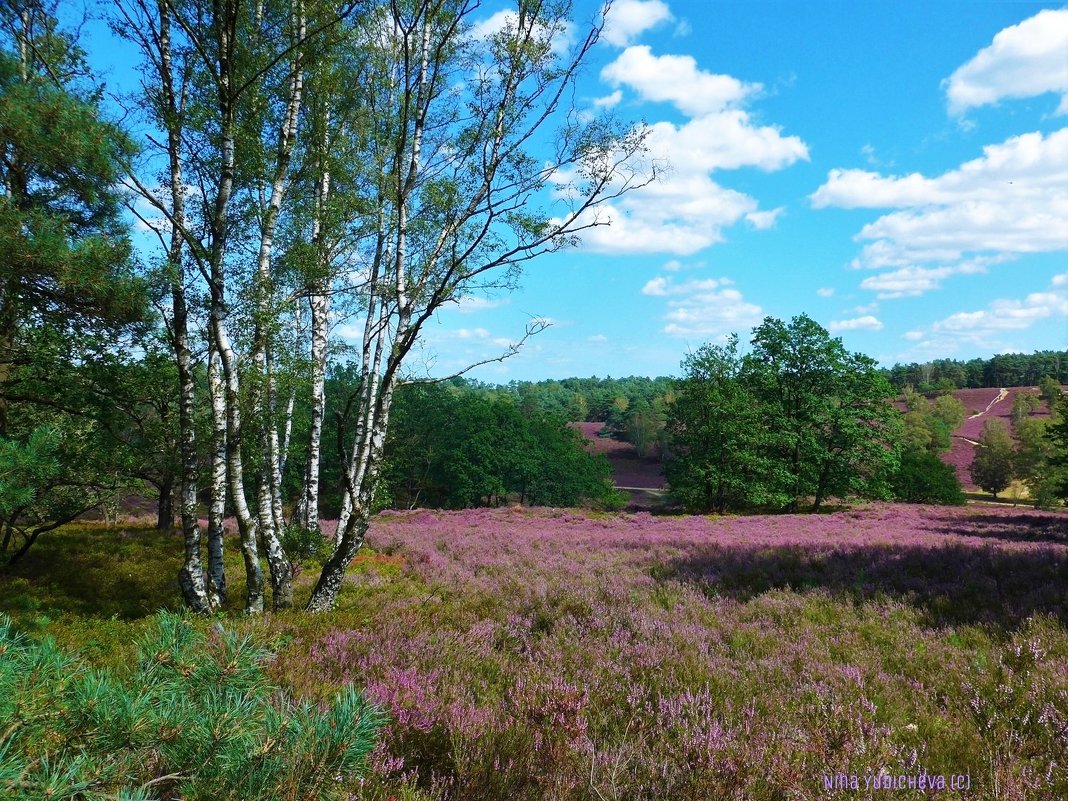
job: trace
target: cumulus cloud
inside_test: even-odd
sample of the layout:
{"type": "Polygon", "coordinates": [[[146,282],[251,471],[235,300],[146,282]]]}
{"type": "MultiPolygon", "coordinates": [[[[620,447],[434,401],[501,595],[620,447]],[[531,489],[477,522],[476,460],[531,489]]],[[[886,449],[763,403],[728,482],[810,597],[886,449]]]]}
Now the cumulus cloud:
{"type": "Polygon", "coordinates": [[[765,230],[774,227],[777,222],[778,218],[784,210],[783,206],[775,209],[752,212],[745,215],[745,219],[757,230],[765,230]]]}
{"type": "MultiPolygon", "coordinates": [[[[703,70],[690,55],[657,55],[646,45],[628,47],[602,69],[601,78],[615,91],[593,102],[609,106],[633,94],[639,102],[672,104],[686,119],[682,122],[662,120],[645,126],[645,169],[656,167],[657,180],[601,206],[581,221],[598,225],[582,233],[583,246],[596,252],[619,254],[667,253],[687,256],[724,240],[724,229],[744,222],[757,231],[774,227],[784,209],[762,209],[754,197],[724,186],[713,174],[722,171],[753,167],[770,173],[809,158],[808,146],[797,136],[786,135],[779,126],[758,124],[743,106],[761,91],[761,84],[703,70]]],[[[559,197],[566,197],[569,175],[559,175],[559,197]]]]}
{"type": "Polygon", "coordinates": [[[648,157],[656,163],[669,165],[669,169],[655,182],[600,209],[600,221],[611,225],[587,232],[583,238],[588,249],[610,253],[671,253],[686,256],[723,240],[723,229],[744,220],[758,230],[773,227],[783,209],[761,210],[755,198],[723,186],[711,177],[715,171],[752,167],[771,172],[808,158],[808,148],[797,136],[784,136],[778,127],[754,125],[747,111],[733,109],[701,116],[679,125],[664,121],[648,126],[648,157]]]}
{"type": "Polygon", "coordinates": [[[832,297],[835,293],[835,289],[832,287],[824,287],[816,290],[816,293],[819,297],[828,298],[832,297]]]}
{"type": "Polygon", "coordinates": [[[988,264],[1025,254],[1060,251],[1068,248],[1068,127],[1046,134],[1029,132],[983,148],[983,155],[941,175],[930,177],[915,173],[903,176],[887,176],[864,170],[831,170],[825,183],[810,196],[815,208],[885,208],[894,209],[862,227],[855,238],[866,243],[852,266],[870,269],[898,268],[896,272],[865,281],[866,288],[889,292],[888,285],[902,278],[930,278],[929,285],[915,284],[921,292],[935,287],[948,273],[942,268],[956,264],[955,273],[968,271],[958,263],[967,260],[988,264]],[[923,273],[924,268],[944,271],[923,273]]]}
{"type": "Polygon", "coordinates": [[[831,321],[828,325],[828,330],[833,333],[848,331],[855,331],[862,330],[877,331],[882,329],[885,325],[873,315],[866,315],[856,318],[843,320],[831,321]]]}
{"type": "Polygon", "coordinates": [[[670,336],[691,339],[719,339],[731,333],[751,328],[761,321],[763,314],[761,307],[746,301],[730,279],[695,279],[678,283],[671,276],[657,276],[643,286],[642,293],[648,296],[666,298],[666,311],[663,318],[666,322],[663,332],[670,336]]]}
{"type": "Polygon", "coordinates": [[[913,330],[904,335],[907,340],[945,348],[945,352],[951,352],[956,344],[965,343],[981,348],[1003,349],[1009,346],[1003,336],[1030,329],[1037,323],[1057,317],[1068,317],[1068,272],[1053,277],[1048,287],[1043,291],[1030,293],[1021,298],[995,300],[984,309],[957,312],[926,327],[913,330]]]}
{"type": "Polygon", "coordinates": [[[660,0],[614,0],[606,15],[605,26],[601,36],[602,40],[617,47],[625,47],[630,44],[642,33],[662,23],[673,19],[668,5],[660,0]]]}
{"type": "Polygon", "coordinates": [[[601,78],[616,87],[627,86],[636,91],[641,99],[656,102],[670,102],[686,115],[694,116],[720,111],[737,104],[762,88],[759,83],[749,84],[728,75],[716,74],[701,70],[691,55],[654,55],[648,45],[627,47],[617,58],[602,69],[601,78]]]}
{"type": "Polygon", "coordinates": [[[1068,111],[1068,9],[1047,9],[1020,23],[1000,31],[989,46],[959,68],[944,83],[950,113],[960,114],[971,108],[996,103],[1003,99],[1022,98],[1051,93],[1060,94],[1061,98],[1057,111],[1061,115],[1068,111]]]}
{"type": "Polygon", "coordinates": [[[622,98],[622,90],[617,89],[608,95],[593,99],[593,105],[598,108],[610,109],[618,105],[622,98]]]}
{"type": "Polygon", "coordinates": [[[477,328],[459,328],[451,332],[451,335],[460,340],[481,340],[490,338],[490,332],[484,328],[479,327],[477,328]]]}
{"type": "Polygon", "coordinates": [[[878,292],[878,299],[891,299],[918,296],[939,288],[945,279],[955,275],[985,273],[987,268],[983,262],[974,261],[957,265],[928,268],[916,266],[906,267],[866,278],[859,284],[862,289],[878,292]]]}

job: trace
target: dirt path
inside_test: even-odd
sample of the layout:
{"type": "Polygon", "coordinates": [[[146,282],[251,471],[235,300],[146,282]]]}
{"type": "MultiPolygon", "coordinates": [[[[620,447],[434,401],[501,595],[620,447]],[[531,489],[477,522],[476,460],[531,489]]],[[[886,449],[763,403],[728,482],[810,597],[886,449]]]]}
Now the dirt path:
{"type": "Polygon", "coordinates": [[[991,408],[996,404],[1002,401],[1010,394],[1006,388],[999,388],[999,395],[991,401],[984,410],[970,416],[968,419],[974,419],[983,415],[990,411],[991,408]]]}

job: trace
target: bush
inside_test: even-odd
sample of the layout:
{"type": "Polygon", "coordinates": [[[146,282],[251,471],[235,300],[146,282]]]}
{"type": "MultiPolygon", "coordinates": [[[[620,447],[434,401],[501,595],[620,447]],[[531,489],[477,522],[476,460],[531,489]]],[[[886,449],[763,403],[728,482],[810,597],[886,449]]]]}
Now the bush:
{"type": "Polygon", "coordinates": [[[281,539],[281,543],[286,554],[292,559],[300,561],[325,561],[330,555],[334,546],[334,542],[315,529],[308,529],[294,523],[284,529],[281,539]]]}
{"type": "Polygon", "coordinates": [[[926,503],[948,505],[963,505],[966,500],[959,480],[953,467],[943,462],[935,455],[927,451],[907,450],[902,457],[900,466],[893,482],[894,495],[899,500],[912,503],[926,503]]]}
{"type": "Polygon", "coordinates": [[[152,798],[212,799],[336,799],[346,797],[354,779],[360,775],[384,717],[350,686],[327,708],[289,702],[262,671],[269,654],[218,626],[209,639],[178,615],[160,613],[155,628],[140,641],[137,665],[128,677],[89,668],[60,650],[50,638],[38,643],[14,632],[7,616],[0,619],[0,797],[17,801],[46,798],[146,800],[152,798]]]}

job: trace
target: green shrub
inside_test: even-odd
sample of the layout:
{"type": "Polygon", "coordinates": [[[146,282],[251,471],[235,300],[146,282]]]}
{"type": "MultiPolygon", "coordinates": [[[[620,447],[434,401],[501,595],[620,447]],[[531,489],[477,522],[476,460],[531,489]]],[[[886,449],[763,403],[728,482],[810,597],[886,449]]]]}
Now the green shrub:
{"type": "Polygon", "coordinates": [[[254,799],[345,798],[362,771],[384,717],[349,685],[326,709],[306,703],[294,704],[268,679],[262,667],[270,654],[219,626],[207,637],[180,616],[161,612],[154,628],[139,641],[137,666],[126,679],[110,671],[90,669],[59,649],[51,638],[38,642],[14,632],[9,618],[0,615],[0,797],[14,801],[117,798],[131,801],[164,798],[247,801],[254,799]]]}
{"type": "Polygon", "coordinates": [[[329,539],[316,529],[308,529],[296,524],[291,524],[285,528],[281,540],[284,551],[292,559],[300,561],[325,561],[331,554],[334,544],[333,540],[329,539]]]}
{"type": "Polygon", "coordinates": [[[895,497],[899,500],[912,503],[926,503],[948,505],[963,505],[966,500],[959,480],[953,467],[943,462],[931,452],[908,449],[902,456],[900,466],[893,480],[893,489],[895,497]]]}

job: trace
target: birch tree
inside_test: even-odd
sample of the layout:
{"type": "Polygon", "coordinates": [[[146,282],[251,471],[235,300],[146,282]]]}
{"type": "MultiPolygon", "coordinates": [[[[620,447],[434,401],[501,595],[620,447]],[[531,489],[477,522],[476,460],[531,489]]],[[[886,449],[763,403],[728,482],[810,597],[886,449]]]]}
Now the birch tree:
{"type": "MultiPolygon", "coordinates": [[[[116,27],[140,47],[145,63],[145,158],[130,169],[129,184],[165,223],[156,226],[177,286],[188,287],[182,279],[187,264],[205,300],[207,315],[199,320],[210,354],[208,390],[215,415],[208,560],[221,559],[222,480],[237,522],[247,577],[246,612],[261,612],[266,598],[259,552],[261,540],[270,572],[273,605],[278,609],[291,604],[292,570],[279,542],[281,468],[272,370],[274,333],[278,309],[273,291],[272,268],[275,232],[283,208],[302,97],[305,45],[335,25],[353,6],[336,6],[316,31],[307,30],[304,0],[275,0],[249,4],[228,0],[208,4],[194,0],[124,0],[116,27]],[[159,161],[169,165],[156,184],[146,177],[159,161]],[[247,494],[246,464],[252,465],[254,505],[247,494]]],[[[198,563],[199,531],[185,525],[187,558],[183,573],[187,602],[196,609],[224,596],[221,563],[209,565],[208,581],[198,563]]]]}
{"type": "Polygon", "coordinates": [[[467,0],[396,0],[365,9],[353,34],[363,58],[367,130],[362,161],[368,210],[358,251],[363,337],[358,347],[361,377],[358,395],[343,423],[349,433],[345,478],[347,501],[334,546],[310,598],[308,610],[323,611],[334,607],[345,571],[365,539],[395,389],[401,382],[418,378],[404,368],[426,322],[442,307],[472,293],[511,286],[524,262],[574,243],[580,230],[599,223],[596,206],[651,179],[655,170],[641,160],[643,136],[640,130],[624,130],[580,113],[569,104],[577,73],[598,39],[603,19],[572,43],[573,29],[567,4],[519,0],[510,12],[491,19],[501,23],[494,31],[476,30],[478,4],[467,0]]]}

